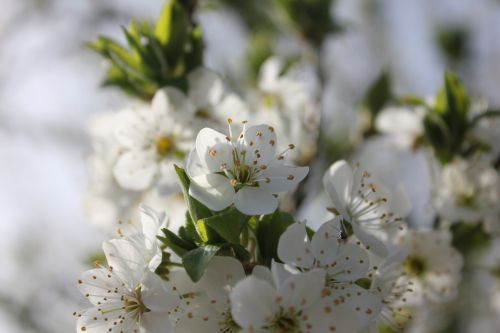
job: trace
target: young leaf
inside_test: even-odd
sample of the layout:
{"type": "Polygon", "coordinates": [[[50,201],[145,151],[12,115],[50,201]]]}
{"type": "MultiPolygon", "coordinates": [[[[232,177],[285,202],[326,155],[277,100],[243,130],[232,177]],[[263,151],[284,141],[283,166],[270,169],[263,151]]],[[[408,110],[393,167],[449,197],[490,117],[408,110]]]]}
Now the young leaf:
{"type": "Polygon", "coordinates": [[[181,183],[182,190],[186,203],[187,201],[188,209],[192,221],[196,221],[212,216],[213,214],[211,210],[189,195],[190,180],[185,171],[185,170],[177,166],[174,166],[177,174],[181,183]]]}
{"type": "Polygon", "coordinates": [[[191,243],[187,242],[176,235],[171,231],[165,228],[162,231],[166,237],[158,236],[159,240],[177,254],[177,255],[182,256],[187,252],[195,248],[191,243]]]}
{"type": "Polygon", "coordinates": [[[197,221],[202,222],[209,227],[217,232],[222,238],[231,243],[239,244],[239,239],[241,231],[243,227],[248,219],[248,217],[240,212],[235,208],[231,208],[216,215],[197,221]]]}
{"type": "Polygon", "coordinates": [[[211,245],[207,245],[202,247],[194,249],[186,253],[182,257],[182,261],[185,269],[187,273],[194,282],[199,281],[203,275],[205,271],[207,266],[211,260],[216,254],[219,250],[221,246],[211,245]]]}
{"type": "Polygon", "coordinates": [[[277,211],[272,214],[264,216],[259,222],[257,226],[256,235],[259,249],[264,265],[270,266],[272,259],[280,261],[279,260],[277,253],[278,242],[281,235],[286,230],[288,226],[294,223],[294,219],[290,214],[278,211],[277,211]]]}

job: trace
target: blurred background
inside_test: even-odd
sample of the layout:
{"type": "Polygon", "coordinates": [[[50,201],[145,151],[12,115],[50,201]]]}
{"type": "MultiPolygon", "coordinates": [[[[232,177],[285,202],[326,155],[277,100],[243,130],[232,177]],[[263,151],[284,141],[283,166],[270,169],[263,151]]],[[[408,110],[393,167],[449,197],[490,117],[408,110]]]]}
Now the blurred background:
{"type": "MultiPolygon", "coordinates": [[[[106,235],[89,224],[82,215],[82,199],[88,183],[87,162],[90,147],[87,131],[89,120],[95,114],[120,108],[131,101],[117,90],[99,88],[104,72],[101,58],[86,48],[84,44],[102,34],[123,40],[120,26],[126,26],[133,19],[157,19],[163,0],[0,0],[0,190],[0,333],[33,332],[70,332],[74,330],[73,311],[81,307],[83,302],[75,287],[76,278],[89,264],[90,257],[99,247],[106,235]]],[[[500,2],[496,0],[333,0],[328,13],[335,25],[321,41],[319,67],[325,83],[318,96],[327,112],[323,112],[330,131],[343,140],[351,137],[345,130],[355,126],[353,111],[370,85],[383,73],[390,73],[392,92],[397,95],[432,96],[441,85],[444,68],[450,68],[460,73],[472,95],[480,95],[493,107],[500,107],[500,2]]],[[[256,41],[250,33],[251,22],[232,1],[204,1],[194,16],[202,28],[206,45],[205,64],[225,75],[231,83],[241,81],[248,75],[243,64],[256,41]]],[[[287,55],[302,46],[285,32],[279,37],[274,52],[287,55]]],[[[475,332],[491,332],[480,328],[496,326],[478,321],[475,332]]],[[[423,212],[419,219],[433,220],[423,212]]]]}

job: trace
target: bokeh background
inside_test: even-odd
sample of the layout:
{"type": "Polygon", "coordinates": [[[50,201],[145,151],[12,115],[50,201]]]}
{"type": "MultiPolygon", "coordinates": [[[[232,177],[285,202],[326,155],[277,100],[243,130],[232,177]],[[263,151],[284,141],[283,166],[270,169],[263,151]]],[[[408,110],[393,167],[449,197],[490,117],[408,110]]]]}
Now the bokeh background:
{"type": "MultiPolygon", "coordinates": [[[[75,288],[76,277],[89,265],[90,257],[98,248],[105,235],[85,221],[81,207],[83,195],[88,182],[86,158],[90,150],[87,129],[89,120],[94,114],[119,108],[130,101],[114,89],[101,89],[99,85],[104,73],[102,60],[85,47],[85,42],[104,34],[123,41],[120,27],[129,23],[131,19],[157,19],[163,0],[0,0],[0,315],[0,333],[33,332],[47,333],[70,332],[74,330],[73,311],[81,307],[82,300],[75,288]]],[[[331,15],[343,28],[327,38],[323,44],[321,71],[330,78],[320,98],[329,109],[328,122],[332,132],[344,133],[354,123],[352,111],[367,88],[384,68],[391,74],[393,91],[399,95],[431,96],[441,86],[443,70],[450,67],[460,73],[472,95],[481,95],[493,107],[500,107],[500,2],[496,0],[339,0],[332,2],[331,15]]],[[[212,0],[203,5],[195,16],[203,28],[206,47],[205,64],[235,81],[245,76],[242,64],[251,45],[246,26],[234,10],[212,0]]],[[[284,36],[277,48],[277,52],[288,52],[296,46],[284,36]]],[[[422,203],[421,223],[429,223],[433,216],[427,216],[426,203],[422,203]]],[[[490,332],[491,325],[479,322],[473,332],[490,332]]],[[[427,195],[425,188],[416,188],[414,198],[427,195]]]]}

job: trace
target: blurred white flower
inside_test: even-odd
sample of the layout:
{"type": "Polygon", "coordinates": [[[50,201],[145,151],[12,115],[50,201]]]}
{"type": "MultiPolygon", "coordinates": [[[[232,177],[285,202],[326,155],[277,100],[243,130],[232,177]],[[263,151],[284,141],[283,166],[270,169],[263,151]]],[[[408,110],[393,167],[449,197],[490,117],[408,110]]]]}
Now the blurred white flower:
{"type": "Polygon", "coordinates": [[[441,174],[440,180],[436,187],[436,193],[434,201],[436,209],[441,217],[452,222],[456,222],[475,223],[484,222],[486,228],[489,232],[496,233],[500,233],[500,225],[499,221],[500,213],[500,208],[498,205],[500,198],[500,178],[497,171],[485,163],[479,161],[471,160],[457,159],[443,167],[441,174]]]}
{"type": "Polygon", "coordinates": [[[181,91],[174,88],[164,88],[155,94],[150,108],[143,108],[135,110],[125,110],[118,113],[115,120],[115,132],[120,149],[119,156],[113,168],[113,173],[120,186],[126,189],[140,191],[157,186],[162,192],[171,193],[178,189],[173,163],[182,164],[185,156],[194,143],[194,134],[190,124],[195,110],[181,91]]]}
{"type": "Polygon", "coordinates": [[[309,168],[288,166],[283,163],[285,152],[294,148],[293,144],[285,151],[281,153],[276,153],[277,139],[273,127],[266,125],[252,126],[248,128],[244,125],[243,131],[234,137],[229,123],[229,137],[210,128],[205,128],[200,131],[196,139],[196,148],[189,156],[187,164],[187,172],[191,179],[189,194],[213,210],[219,211],[234,203],[236,208],[247,215],[271,214],[278,206],[278,201],[275,194],[287,191],[293,188],[307,175],[309,168]]]}
{"type": "Polygon", "coordinates": [[[392,137],[394,143],[401,148],[410,149],[415,147],[423,133],[422,119],[424,114],[424,110],[419,108],[411,109],[405,108],[391,107],[383,110],[377,115],[375,126],[376,126],[377,130],[392,137]]]}
{"type": "Polygon", "coordinates": [[[408,305],[422,305],[427,302],[434,303],[443,303],[451,301],[456,297],[458,285],[461,279],[461,271],[463,263],[463,259],[459,252],[451,246],[451,234],[447,231],[425,231],[409,230],[405,233],[403,233],[396,238],[396,244],[408,254],[402,265],[406,277],[398,282],[407,285],[411,284],[411,292],[404,294],[408,305]]]}
{"type": "Polygon", "coordinates": [[[324,187],[333,205],[329,210],[342,217],[341,226],[342,238],[347,238],[351,232],[370,250],[381,256],[387,256],[388,252],[384,242],[387,237],[387,231],[396,227],[400,227],[404,218],[409,213],[410,205],[404,192],[398,188],[392,193],[387,189],[379,185],[367,171],[360,171],[359,165],[354,171],[346,161],[342,160],[332,164],[324,176],[323,181],[324,187]],[[352,230],[348,230],[343,220],[348,222],[352,230]]]}
{"type": "Polygon", "coordinates": [[[340,302],[335,303],[323,292],[325,275],[323,271],[314,270],[308,272],[291,275],[280,285],[274,285],[267,280],[259,278],[253,275],[247,277],[236,285],[230,294],[232,315],[235,322],[246,332],[326,332],[332,331],[343,332],[353,332],[357,330],[356,316],[354,312],[340,302]]]}
{"type": "MultiPolygon", "coordinates": [[[[271,57],[262,64],[259,75],[257,96],[254,96],[257,113],[253,115],[260,121],[273,126],[278,136],[286,142],[297,142],[297,149],[290,153],[290,158],[299,163],[304,164],[311,160],[316,152],[319,129],[319,121],[320,113],[319,104],[315,101],[313,93],[308,89],[304,79],[300,80],[296,76],[298,71],[307,71],[307,68],[290,68],[283,74],[285,67],[285,62],[277,57],[271,57]]],[[[287,146],[278,145],[281,150],[287,146]]]]}

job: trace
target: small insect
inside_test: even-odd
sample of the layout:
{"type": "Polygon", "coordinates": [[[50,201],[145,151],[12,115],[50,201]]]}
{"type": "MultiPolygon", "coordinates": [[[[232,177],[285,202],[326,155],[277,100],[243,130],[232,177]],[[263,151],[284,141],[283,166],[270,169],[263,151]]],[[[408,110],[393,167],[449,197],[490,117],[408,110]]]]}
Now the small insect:
{"type": "Polygon", "coordinates": [[[338,239],[343,241],[347,240],[348,236],[346,232],[344,230],[340,230],[338,234],[338,239]]]}

